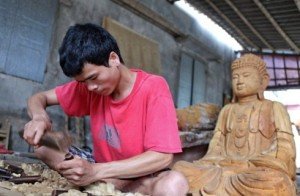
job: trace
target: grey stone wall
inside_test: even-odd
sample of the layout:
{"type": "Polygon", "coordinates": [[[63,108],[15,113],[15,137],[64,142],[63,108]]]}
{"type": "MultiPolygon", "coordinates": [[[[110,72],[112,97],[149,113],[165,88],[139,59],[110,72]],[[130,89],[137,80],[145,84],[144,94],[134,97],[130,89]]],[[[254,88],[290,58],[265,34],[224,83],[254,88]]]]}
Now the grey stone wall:
{"type": "MultiPolygon", "coordinates": [[[[61,0],[58,5],[58,9],[55,21],[55,28],[52,33],[51,48],[46,67],[45,77],[43,82],[39,83],[0,73],[0,120],[5,119],[9,119],[12,124],[12,131],[10,148],[19,151],[27,151],[28,147],[25,143],[20,142],[16,132],[23,128],[28,119],[26,112],[26,100],[33,94],[39,91],[53,88],[58,85],[66,82],[71,79],[65,77],[60,69],[58,57],[58,49],[65,33],[69,26],[78,23],[92,23],[101,24],[104,17],[110,17],[135,31],[160,43],[160,54],[162,63],[162,75],[167,79],[175,101],[178,90],[178,76],[180,57],[183,50],[187,50],[192,54],[208,63],[208,72],[209,76],[208,87],[211,91],[207,92],[207,96],[206,100],[211,100],[218,105],[222,105],[222,93],[230,94],[230,85],[229,64],[233,57],[233,52],[225,46],[219,43],[204,29],[200,27],[186,14],[180,11],[178,8],[164,0],[155,0],[139,1],[161,15],[168,21],[174,25],[188,36],[185,40],[176,40],[173,36],[146,20],[110,0],[61,0]]],[[[64,116],[60,108],[55,106],[47,110],[53,120],[54,129],[59,130],[63,129],[64,121],[64,116]]]]}

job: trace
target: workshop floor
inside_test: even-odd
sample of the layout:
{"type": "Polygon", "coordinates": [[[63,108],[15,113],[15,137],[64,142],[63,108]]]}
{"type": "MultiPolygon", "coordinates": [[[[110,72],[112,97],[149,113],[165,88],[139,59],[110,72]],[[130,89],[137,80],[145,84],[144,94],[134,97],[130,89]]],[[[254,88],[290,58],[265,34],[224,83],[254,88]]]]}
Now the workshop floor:
{"type": "MultiPolygon", "coordinates": [[[[0,160],[14,161],[18,162],[33,163],[39,163],[41,162],[35,159],[24,157],[8,155],[1,155],[0,153],[0,160]]],[[[300,168],[298,168],[297,171],[296,181],[297,185],[297,196],[300,196],[300,168]]],[[[3,193],[1,192],[0,192],[1,194],[0,195],[3,193]]]]}

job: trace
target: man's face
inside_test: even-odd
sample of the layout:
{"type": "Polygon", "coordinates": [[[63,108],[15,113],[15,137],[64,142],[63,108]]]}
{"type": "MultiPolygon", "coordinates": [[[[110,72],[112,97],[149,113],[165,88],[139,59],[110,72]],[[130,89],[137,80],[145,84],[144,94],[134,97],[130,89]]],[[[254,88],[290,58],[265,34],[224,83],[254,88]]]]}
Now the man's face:
{"type": "Polygon", "coordinates": [[[247,97],[252,95],[256,95],[258,92],[262,84],[262,79],[257,69],[253,67],[244,67],[236,69],[232,72],[232,86],[234,94],[239,98],[247,97]]]}
{"type": "Polygon", "coordinates": [[[81,74],[77,76],[74,77],[75,80],[85,83],[89,91],[90,91],[106,96],[110,95],[116,88],[119,82],[120,74],[118,67],[113,65],[108,67],[104,66],[100,66],[88,63],[85,63],[81,74]]]}

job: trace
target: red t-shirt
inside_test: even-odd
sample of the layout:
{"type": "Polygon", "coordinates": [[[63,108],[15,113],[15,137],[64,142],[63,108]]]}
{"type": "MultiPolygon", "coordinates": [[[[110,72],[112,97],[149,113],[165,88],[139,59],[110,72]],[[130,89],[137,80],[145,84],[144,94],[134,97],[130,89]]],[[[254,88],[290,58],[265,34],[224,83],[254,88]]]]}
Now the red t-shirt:
{"type": "Polygon", "coordinates": [[[142,153],[149,150],[166,153],[176,153],[182,151],[177,124],[175,109],[170,91],[166,81],[162,77],[149,74],[140,70],[130,70],[137,73],[137,77],[132,92],[125,98],[119,101],[115,101],[109,96],[103,96],[92,92],[88,90],[85,84],[73,81],[61,86],[56,87],[55,91],[59,102],[65,113],[71,116],[77,116],[90,115],[91,123],[91,129],[93,141],[94,156],[97,162],[106,162],[125,159],[142,153]]]}

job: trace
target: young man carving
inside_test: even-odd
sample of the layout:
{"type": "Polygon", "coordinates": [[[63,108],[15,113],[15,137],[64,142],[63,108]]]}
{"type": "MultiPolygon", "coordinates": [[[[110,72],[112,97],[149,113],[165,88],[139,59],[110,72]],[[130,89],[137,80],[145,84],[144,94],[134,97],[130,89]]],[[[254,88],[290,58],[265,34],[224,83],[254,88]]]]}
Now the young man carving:
{"type": "Polygon", "coordinates": [[[43,134],[51,129],[51,122],[45,110],[47,106],[59,104],[63,109],[65,113],[71,116],[90,116],[95,164],[77,156],[73,160],[63,161],[64,153],[52,150],[43,146],[36,149],[37,156],[51,167],[57,170],[71,182],[77,185],[84,186],[97,181],[104,181],[113,183],[117,188],[125,191],[138,192],[151,195],[184,195],[187,191],[187,184],[184,177],[180,173],[173,171],[161,172],[157,175],[150,175],[167,167],[172,161],[174,153],[182,152],[177,128],[176,115],[170,91],[166,82],[162,77],[149,74],[140,70],[130,70],[125,66],[115,39],[104,28],[91,24],[70,26],[59,50],[60,58],[60,64],[64,73],[76,80],[50,90],[33,95],[28,101],[28,113],[32,120],[25,125],[24,139],[31,145],[38,145],[43,134]]]}

